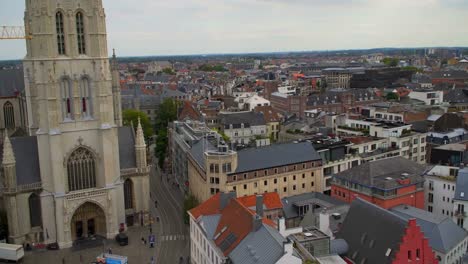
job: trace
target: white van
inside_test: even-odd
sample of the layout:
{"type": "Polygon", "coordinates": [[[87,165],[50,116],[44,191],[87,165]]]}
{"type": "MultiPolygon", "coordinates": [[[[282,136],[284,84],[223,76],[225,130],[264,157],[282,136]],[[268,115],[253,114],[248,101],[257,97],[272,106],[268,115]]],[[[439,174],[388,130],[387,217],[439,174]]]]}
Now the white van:
{"type": "Polygon", "coordinates": [[[15,262],[19,262],[24,256],[24,250],[22,245],[8,244],[4,243],[0,243],[0,260],[3,260],[15,262]]]}

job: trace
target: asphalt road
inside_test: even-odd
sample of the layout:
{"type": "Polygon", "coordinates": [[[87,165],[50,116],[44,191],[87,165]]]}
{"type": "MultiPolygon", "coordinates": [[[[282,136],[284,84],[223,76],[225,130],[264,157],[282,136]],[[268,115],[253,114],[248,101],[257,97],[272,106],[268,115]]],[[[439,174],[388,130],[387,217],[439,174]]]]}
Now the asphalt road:
{"type": "Polygon", "coordinates": [[[156,264],[168,264],[189,263],[187,259],[189,255],[189,238],[188,226],[185,225],[183,219],[183,205],[184,197],[179,188],[172,186],[172,181],[168,183],[167,176],[160,172],[155,162],[150,174],[151,200],[151,210],[155,220],[159,216],[159,222],[155,221],[153,225],[156,236],[156,264]],[[180,257],[184,258],[184,262],[180,262],[180,257]],[[155,204],[155,199],[158,203],[156,208],[155,204]]]}

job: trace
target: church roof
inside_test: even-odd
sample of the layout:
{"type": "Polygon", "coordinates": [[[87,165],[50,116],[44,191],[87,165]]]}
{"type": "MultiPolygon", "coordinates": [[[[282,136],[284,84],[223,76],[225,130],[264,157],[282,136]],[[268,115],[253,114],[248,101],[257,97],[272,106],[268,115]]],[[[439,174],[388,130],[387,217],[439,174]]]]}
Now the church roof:
{"type": "Polygon", "coordinates": [[[15,96],[16,91],[17,92],[22,92],[24,89],[24,77],[23,70],[21,69],[9,69],[7,70],[0,70],[0,97],[8,97],[15,96]]]}
{"type": "Polygon", "coordinates": [[[136,162],[135,143],[135,133],[131,127],[118,127],[118,131],[119,153],[120,169],[137,168],[136,162]]]}
{"type": "MultiPolygon", "coordinates": [[[[17,186],[30,184],[37,183],[41,182],[39,161],[38,152],[37,137],[16,137],[10,139],[16,161],[17,160],[16,169],[17,186]]],[[[3,147],[0,149],[2,158],[3,158],[3,147]]]]}

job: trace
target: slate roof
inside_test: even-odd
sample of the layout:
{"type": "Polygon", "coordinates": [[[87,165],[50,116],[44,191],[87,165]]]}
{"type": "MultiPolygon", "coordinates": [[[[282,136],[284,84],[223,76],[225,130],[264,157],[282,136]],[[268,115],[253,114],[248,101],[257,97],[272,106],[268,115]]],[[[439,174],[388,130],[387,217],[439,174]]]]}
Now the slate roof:
{"type": "Polygon", "coordinates": [[[295,218],[299,216],[297,209],[297,204],[302,204],[304,203],[309,204],[313,204],[317,206],[321,209],[329,208],[336,206],[345,205],[346,203],[339,200],[331,197],[322,193],[315,192],[305,193],[297,195],[286,197],[282,199],[283,209],[285,219],[295,218]]]}
{"type": "Polygon", "coordinates": [[[244,123],[244,127],[247,128],[251,126],[258,126],[265,125],[266,123],[263,114],[254,112],[239,112],[235,113],[223,113],[219,114],[220,123],[223,124],[226,129],[229,129],[230,125],[233,125],[234,128],[240,128],[242,123],[243,125],[244,123]]]}
{"type": "Polygon", "coordinates": [[[21,69],[9,69],[7,70],[0,70],[0,97],[4,97],[15,96],[15,92],[20,92],[24,91],[24,77],[23,70],[21,69]]]}
{"type": "MultiPolygon", "coordinates": [[[[10,138],[11,142],[16,161],[19,162],[16,167],[16,171],[17,185],[24,185],[41,182],[40,170],[38,152],[37,137],[18,137],[16,138],[10,138]]],[[[3,153],[3,146],[2,151],[3,153]]]]}
{"type": "Polygon", "coordinates": [[[390,158],[368,162],[334,175],[332,176],[351,182],[356,183],[370,187],[387,190],[401,187],[406,185],[402,185],[397,181],[403,176],[410,180],[410,185],[422,182],[424,182],[423,174],[425,173],[427,167],[399,156],[390,158]]]}
{"type": "Polygon", "coordinates": [[[254,230],[254,222],[255,212],[247,208],[240,200],[236,199],[236,194],[232,192],[230,193],[218,193],[207,200],[198,206],[190,210],[189,213],[203,228],[207,234],[208,238],[213,240],[217,247],[236,264],[264,264],[275,263],[284,253],[283,246],[284,238],[274,228],[274,223],[270,220],[262,217],[261,224],[257,230],[254,230]],[[223,203],[226,205],[222,208],[223,203]]]}
{"type": "Polygon", "coordinates": [[[468,201],[468,168],[463,168],[465,169],[460,169],[458,173],[456,186],[454,198],[456,200],[464,201],[468,201]]]}
{"type": "Polygon", "coordinates": [[[119,127],[118,130],[119,155],[120,165],[120,169],[137,168],[136,164],[135,141],[135,135],[132,127],[119,127]]]}
{"type": "Polygon", "coordinates": [[[452,70],[450,71],[440,71],[432,73],[431,78],[435,78],[440,79],[438,78],[449,79],[468,79],[468,72],[459,70],[452,70]]]}
{"type": "Polygon", "coordinates": [[[284,252],[283,247],[283,243],[287,241],[279,234],[279,232],[264,224],[258,231],[252,232],[240,242],[238,246],[228,255],[234,264],[269,264],[274,263],[283,256],[284,252]]]}
{"type": "Polygon", "coordinates": [[[195,161],[197,162],[200,167],[206,170],[205,165],[205,157],[204,152],[207,151],[214,151],[218,149],[208,140],[207,140],[202,139],[197,142],[193,144],[190,150],[190,154],[195,161]]]}
{"type": "Polygon", "coordinates": [[[352,202],[351,207],[341,229],[337,234],[337,238],[341,238],[345,240],[349,247],[347,256],[356,263],[361,263],[365,258],[367,263],[389,264],[393,262],[395,255],[399,249],[400,244],[405,232],[407,221],[393,213],[361,199],[358,198],[352,202]],[[389,256],[386,256],[388,249],[391,249],[389,256]],[[372,247],[369,246],[372,242],[372,247]]]}
{"type": "Polygon", "coordinates": [[[238,158],[238,166],[235,173],[245,172],[268,168],[272,168],[292,164],[296,164],[311,161],[320,161],[322,160],[320,156],[315,150],[311,143],[307,142],[301,142],[299,143],[294,143],[274,144],[269,146],[254,148],[243,149],[243,150],[237,152],[238,158]]]}
{"type": "Polygon", "coordinates": [[[441,217],[426,211],[413,207],[404,205],[400,205],[391,209],[392,212],[407,220],[415,218],[417,223],[421,228],[424,234],[428,239],[430,245],[434,250],[444,254],[448,253],[465,240],[468,235],[467,231],[456,225],[449,217],[441,217]]]}
{"type": "Polygon", "coordinates": [[[460,103],[467,103],[468,101],[468,89],[464,88],[463,89],[457,88],[453,89],[451,89],[444,94],[443,99],[444,102],[448,102],[453,104],[460,103]]]}

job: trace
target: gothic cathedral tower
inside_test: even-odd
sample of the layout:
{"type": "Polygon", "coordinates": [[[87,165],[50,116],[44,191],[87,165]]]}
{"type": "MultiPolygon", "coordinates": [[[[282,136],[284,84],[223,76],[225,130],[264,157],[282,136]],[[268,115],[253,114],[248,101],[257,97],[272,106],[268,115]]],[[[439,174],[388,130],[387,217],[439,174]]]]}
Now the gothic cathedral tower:
{"type": "Polygon", "coordinates": [[[105,15],[101,0],[26,0],[25,27],[33,37],[27,41],[27,54],[24,60],[29,132],[32,136],[36,136],[42,186],[43,191],[40,196],[43,229],[45,242],[58,242],[61,247],[69,247],[75,239],[97,235],[112,238],[117,233],[120,225],[125,222],[124,192],[119,163],[119,144],[118,133],[122,120],[120,106],[120,91],[118,81],[112,80],[111,68],[116,70],[116,65],[110,65],[108,57],[105,15]]]}

